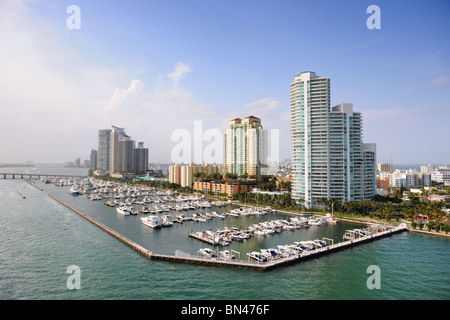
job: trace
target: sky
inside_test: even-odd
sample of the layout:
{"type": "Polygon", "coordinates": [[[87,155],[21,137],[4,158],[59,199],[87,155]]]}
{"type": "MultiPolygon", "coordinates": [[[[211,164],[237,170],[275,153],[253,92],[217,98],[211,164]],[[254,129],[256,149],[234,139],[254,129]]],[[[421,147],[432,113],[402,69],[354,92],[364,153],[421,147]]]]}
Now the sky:
{"type": "MultiPolygon", "coordinates": [[[[173,162],[173,151],[182,140],[177,140],[177,131],[190,135],[192,149],[203,150],[214,140],[208,140],[208,132],[224,132],[229,120],[253,115],[261,119],[263,127],[273,134],[274,154],[282,161],[291,157],[290,122],[290,85],[298,71],[312,71],[331,80],[331,106],[344,102],[353,104],[355,111],[363,114],[363,141],[377,144],[377,161],[404,164],[450,164],[450,19],[450,2],[446,0],[413,1],[357,0],[170,0],[94,0],[0,0],[0,163],[33,161],[37,163],[61,163],[79,158],[88,160],[92,149],[98,149],[98,130],[113,126],[123,127],[129,136],[149,149],[149,162],[173,162]],[[366,22],[372,18],[373,11],[366,11],[371,4],[380,8],[379,29],[369,29],[366,22]],[[68,9],[72,4],[79,8],[79,15],[68,9]],[[79,28],[70,28],[77,21],[79,28]]],[[[183,143],[190,141],[184,136],[183,143]]]]}

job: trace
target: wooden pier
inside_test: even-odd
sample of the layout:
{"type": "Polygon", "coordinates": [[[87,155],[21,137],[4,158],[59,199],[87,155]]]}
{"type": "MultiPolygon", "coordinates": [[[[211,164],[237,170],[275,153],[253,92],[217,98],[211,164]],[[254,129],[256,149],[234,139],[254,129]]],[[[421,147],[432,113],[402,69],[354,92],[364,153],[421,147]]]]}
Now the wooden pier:
{"type": "Polygon", "coordinates": [[[252,270],[267,271],[280,267],[290,265],[335,252],[349,248],[393,235],[407,230],[406,226],[402,226],[383,231],[370,235],[351,240],[345,241],[296,255],[265,262],[258,262],[250,260],[229,260],[218,258],[211,258],[186,255],[181,256],[161,254],[154,253],[129,239],[112,229],[104,225],[96,220],[59,199],[53,195],[49,194],[52,198],[97,226],[117,239],[130,247],[142,255],[150,259],[180,263],[184,263],[218,267],[229,267],[252,270]]]}

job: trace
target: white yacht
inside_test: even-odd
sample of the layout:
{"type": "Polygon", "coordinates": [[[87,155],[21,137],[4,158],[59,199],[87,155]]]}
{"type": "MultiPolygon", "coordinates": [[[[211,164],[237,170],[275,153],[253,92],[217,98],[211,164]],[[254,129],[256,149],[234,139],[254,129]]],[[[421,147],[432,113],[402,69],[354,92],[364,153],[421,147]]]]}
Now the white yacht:
{"type": "Polygon", "coordinates": [[[117,208],[116,207],[116,212],[122,215],[127,216],[125,215],[130,215],[131,213],[131,209],[129,207],[125,206],[121,206],[117,208]]]}
{"type": "Polygon", "coordinates": [[[199,249],[198,252],[199,253],[207,257],[213,258],[211,257],[217,257],[216,251],[213,250],[209,248],[201,248],[203,249],[199,249]]]}
{"type": "Polygon", "coordinates": [[[268,249],[260,249],[262,255],[268,258],[269,259],[278,259],[282,257],[277,253],[275,249],[270,248],[268,249]]]}
{"type": "Polygon", "coordinates": [[[225,251],[221,251],[219,255],[221,258],[229,260],[231,259],[235,259],[235,255],[234,255],[228,250],[223,250],[225,251]]]}
{"type": "Polygon", "coordinates": [[[314,240],[313,242],[319,245],[321,246],[319,247],[325,247],[327,246],[325,242],[321,240],[314,240]]]}
{"type": "Polygon", "coordinates": [[[153,228],[160,228],[162,227],[161,220],[159,216],[145,216],[147,217],[142,217],[140,218],[143,224],[153,228]]]}
{"type": "Polygon", "coordinates": [[[268,259],[259,252],[255,251],[254,252],[248,253],[246,254],[250,257],[248,258],[251,259],[255,260],[259,262],[266,262],[267,260],[268,259]]]}
{"type": "Polygon", "coordinates": [[[77,187],[79,186],[74,185],[70,188],[69,192],[73,195],[77,195],[81,194],[81,192],[79,188],[77,187]]]}

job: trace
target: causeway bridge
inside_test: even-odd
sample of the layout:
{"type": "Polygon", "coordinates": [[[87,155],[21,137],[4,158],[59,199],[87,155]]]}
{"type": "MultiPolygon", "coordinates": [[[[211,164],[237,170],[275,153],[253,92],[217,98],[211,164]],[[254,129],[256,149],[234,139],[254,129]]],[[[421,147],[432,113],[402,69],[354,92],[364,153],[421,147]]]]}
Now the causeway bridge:
{"type": "Polygon", "coordinates": [[[52,178],[84,178],[88,176],[86,175],[73,175],[55,174],[51,174],[31,173],[14,173],[8,172],[10,173],[0,173],[0,179],[22,179],[27,178],[31,179],[35,178],[40,179],[41,177],[52,178]]]}

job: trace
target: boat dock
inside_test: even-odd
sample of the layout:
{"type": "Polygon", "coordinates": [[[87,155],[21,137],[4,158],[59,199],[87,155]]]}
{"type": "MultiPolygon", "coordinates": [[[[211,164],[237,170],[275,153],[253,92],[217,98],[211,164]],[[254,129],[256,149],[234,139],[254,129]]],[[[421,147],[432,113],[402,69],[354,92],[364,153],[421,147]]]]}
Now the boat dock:
{"type": "Polygon", "coordinates": [[[28,179],[24,178],[22,179],[25,180],[27,182],[31,185],[38,189],[38,190],[43,191],[43,189],[38,186],[32,181],[28,179]]]}
{"type": "Polygon", "coordinates": [[[87,220],[94,224],[123,243],[129,246],[142,255],[150,259],[181,263],[185,263],[217,267],[231,267],[251,270],[266,271],[272,270],[279,267],[290,265],[342,250],[390,236],[407,230],[406,226],[402,225],[398,227],[394,227],[374,233],[334,244],[331,244],[324,247],[290,256],[272,260],[265,262],[259,262],[251,260],[242,260],[236,259],[230,260],[217,257],[212,258],[186,255],[176,255],[160,254],[154,253],[131,240],[114,230],[106,226],[84,213],[74,208],[51,194],[47,194],[52,198],[87,220]]]}
{"type": "Polygon", "coordinates": [[[203,241],[214,246],[224,246],[229,244],[230,243],[222,241],[217,237],[216,239],[214,236],[206,234],[202,232],[191,232],[187,235],[198,240],[203,241]]]}

